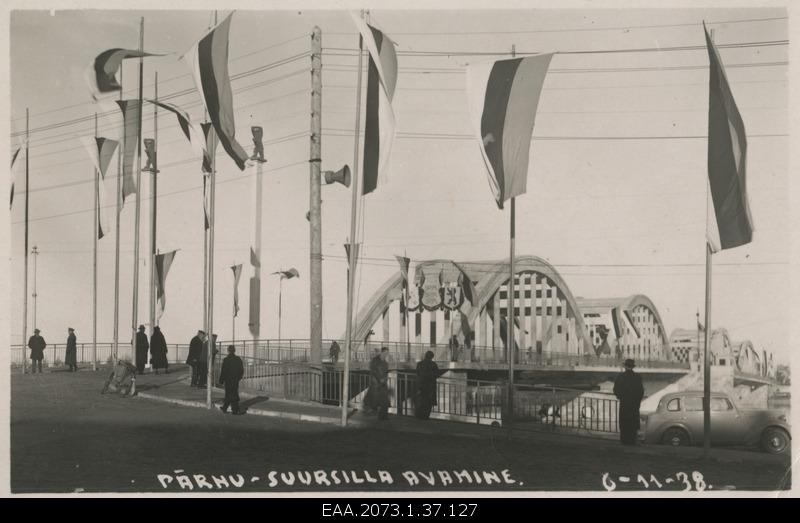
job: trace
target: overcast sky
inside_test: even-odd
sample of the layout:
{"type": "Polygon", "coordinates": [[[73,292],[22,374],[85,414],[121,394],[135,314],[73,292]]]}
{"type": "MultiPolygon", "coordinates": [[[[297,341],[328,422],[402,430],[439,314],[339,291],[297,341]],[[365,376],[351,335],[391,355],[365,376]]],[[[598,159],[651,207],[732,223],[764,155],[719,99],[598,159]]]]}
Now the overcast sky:
{"type": "MultiPolygon", "coordinates": [[[[397,268],[392,255],[404,253],[415,260],[442,258],[459,261],[500,259],[508,256],[508,210],[497,210],[467,115],[464,65],[493,57],[468,55],[475,52],[557,53],[549,66],[534,131],[527,194],[517,199],[517,254],[541,256],[555,266],[575,296],[594,298],[645,294],[655,302],[667,329],[693,328],[698,307],[703,315],[708,75],[702,20],[714,29],[717,45],[773,42],[778,44],[720,49],[748,135],[748,188],[755,232],[752,244],[714,255],[712,327],[726,327],[734,340],[748,339],[786,359],[789,353],[787,314],[790,270],[788,68],[788,19],[783,8],[748,9],[440,11],[371,10],[371,22],[397,43],[399,70],[394,106],[399,128],[390,161],[390,182],[362,200],[361,254],[366,258],[358,275],[358,300],[362,305],[397,268]],[[454,55],[406,55],[410,51],[445,51],[454,55]],[[689,46],[687,50],[647,50],[689,46]]],[[[91,103],[83,72],[96,54],[113,47],[136,48],[140,16],[145,18],[145,50],[171,55],[145,59],[145,96],[152,96],[154,75],[158,71],[160,97],[185,90],[189,93],[170,99],[201,121],[202,109],[186,65],[178,59],[208,27],[212,11],[27,11],[13,11],[10,18],[11,132],[24,131],[25,107],[31,109],[30,244],[38,246],[38,325],[49,342],[62,342],[68,325],[76,328],[79,341],[91,341],[92,166],[78,138],[94,134],[92,121],[37,130],[104,111],[91,103]]],[[[353,163],[357,34],[347,11],[297,11],[237,11],[233,16],[230,41],[231,74],[257,71],[233,82],[238,139],[250,151],[250,125],[263,125],[267,163],[264,170],[262,337],[277,337],[278,280],[265,274],[295,266],[302,277],[283,283],[283,337],[308,338],[308,150],[310,70],[310,31],[317,24],[323,32],[323,170],[353,163]]],[[[160,323],[169,343],[186,342],[202,324],[202,211],[200,166],[170,113],[158,115],[159,158],[158,245],[161,252],[180,248],[167,280],[167,309],[160,323]]],[[[254,168],[241,173],[220,147],[218,158],[215,312],[215,330],[225,338],[231,337],[232,263],[244,263],[236,337],[247,330],[248,248],[252,244],[254,168]]],[[[342,245],[349,232],[350,193],[339,185],[323,187],[324,338],[344,333],[346,267],[342,245]]],[[[11,214],[10,327],[15,344],[21,336],[24,160],[16,168],[17,198],[11,214]]],[[[133,253],[133,198],[122,209],[120,340],[129,339],[133,253]]],[[[99,244],[99,340],[112,339],[114,228],[99,244]]],[[[143,172],[141,257],[148,249],[149,178],[143,172]]],[[[119,111],[100,118],[100,135],[119,139],[119,111]]],[[[146,323],[148,266],[140,272],[140,323],[146,323]]],[[[130,60],[123,73],[127,96],[135,98],[136,62],[130,60]]],[[[152,110],[145,108],[144,137],[153,135],[152,110]]],[[[113,167],[107,184],[109,205],[113,202],[113,167]]],[[[105,211],[113,227],[113,209],[105,211]]]]}

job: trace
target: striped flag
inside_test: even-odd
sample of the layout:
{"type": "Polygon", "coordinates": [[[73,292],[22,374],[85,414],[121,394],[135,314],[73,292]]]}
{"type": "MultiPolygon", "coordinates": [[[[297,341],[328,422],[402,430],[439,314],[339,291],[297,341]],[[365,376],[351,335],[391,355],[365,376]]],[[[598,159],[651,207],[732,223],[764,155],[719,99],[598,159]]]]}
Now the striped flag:
{"type": "Polygon", "coordinates": [[[480,143],[480,149],[487,171],[489,183],[499,208],[503,209],[503,203],[508,199],[525,193],[529,162],[529,153],[536,112],[541,92],[552,54],[525,57],[471,65],[467,68],[468,96],[471,117],[480,143]]]}
{"type": "Polygon", "coordinates": [[[203,152],[202,171],[204,173],[212,173],[212,159],[216,153],[216,147],[217,141],[215,138],[215,134],[213,126],[211,123],[201,123],[202,134],[204,138],[203,152]]]}
{"type": "Polygon", "coordinates": [[[204,223],[204,230],[208,230],[210,227],[210,223],[209,210],[210,206],[209,197],[210,193],[208,190],[208,180],[209,176],[205,174],[203,176],[203,201],[204,223]]]}
{"type": "Polygon", "coordinates": [[[177,251],[175,250],[168,253],[156,255],[155,264],[157,279],[156,283],[157,287],[157,299],[158,309],[157,318],[159,321],[164,312],[166,300],[165,297],[165,283],[166,277],[177,251]]]}
{"type": "Polygon", "coordinates": [[[97,229],[98,239],[102,239],[108,230],[105,212],[105,196],[106,192],[104,184],[105,176],[119,142],[111,139],[100,137],[83,137],[82,141],[92,160],[94,166],[99,174],[98,193],[97,195],[99,208],[97,229]]]}
{"type": "Polygon", "coordinates": [[[709,241],[712,252],[737,247],[751,242],[753,229],[746,189],[746,160],[747,144],[745,128],[731,91],[721,59],[704,25],[710,67],[709,94],[708,167],[709,182],[716,219],[716,231],[709,231],[709,241]]]}
{"type": "Polygon", "coordinates": [[[235,127],[232,91],[228,71],[228,54],[231,14],[199,40],[184,56],[192,72],[195,84],[215,129],[220,142],[225,150],[241,170],[245,170],[245,162],[249,156],[235,138],[235,127]]]}
{"type": "Polygon", "coordinates": [[[123,89],[115,77],[118,72],[124,59],[153,56],[163,56],[163,55],[118,48],[113,48],[100,53],[94,60],[87,70],[86,79],[94,100],[98,100],[104,96],[118,92],[123,89]]]}
{"type": "Polygon", "coordinates": [[[369,25],[355,13],[351,14],[369,53],[369,62],[367,86],[366,115],[363,169],[363,196],[372,192],[377,188],[379,176],[382,184],[387,182],[388,160],[395,134],[395,116],[391,105],[397,80],[397,59],[393,42],[381,31],[369,25]]]}
{"type": "Polygon", "coordinates": [[[238,264],[230,267],[233,272],[234,280],[234,294],[233,303],[234,311],[233,315],[234,317],[238,316],[239,307],[238,302],[238,286],[242,270],[242,264],[238,264]]]}
{"type": "Polygon", "coordinates": [[[123,113],[124,142],[123,159],[123,179],[122,194],[123,202],[128,195],[136,193],[137,189],[133,175],[134,167],[138,153],[138,145],[140,125],[140,104],[138,100],[119,100],[117,103],[123,113]]]}

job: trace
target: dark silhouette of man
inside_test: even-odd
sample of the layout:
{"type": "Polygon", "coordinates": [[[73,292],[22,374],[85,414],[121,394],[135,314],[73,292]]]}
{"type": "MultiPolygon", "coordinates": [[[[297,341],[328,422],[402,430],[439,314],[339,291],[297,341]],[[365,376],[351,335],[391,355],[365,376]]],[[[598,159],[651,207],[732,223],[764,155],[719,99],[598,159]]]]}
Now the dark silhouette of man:
{"type": "Polygon", "coordinates": [[[205,332],[199,329],[197,333],[190,341],[189,350],[186,362],[192,368],[191,379],[191,387],[197,387],[199,384],[199,371],[198,362],[203,347],[205,336],[205,332]]]}
{"type": "Polygon", "coordinates": [[[633,359],[626,359],[624,363],[625,370],[616,377],[613,392],[619,400],[619,411],[618,418],[621,443],[625,445],[635,445],[637,440],[637,433],[640,426],[640,419],[639,414],[641,401],[644,395],[644,391],[641,376],[634,373],[635,363],[633,359]]]}
{"type": "Polygon", "coordinates": [[[135,343],[135,356],[136,360],[135,363],[138,375],[142,375],[144,373],[144,369],[147,362],[147,359],[149,344],[144,325],[140,325],[136,334],[135,343]]]}
{"type": "Polygon", "coordinates": [[[437,364],[433,361],[434,355],[434,351],[427,351],[423,360],[418,363],[416,367],[417,375],[417,398],[415,412],[415,416],[420,419],[428,419],[433,406],[437,404],[437,392],[436,381],[440,373],[437,364]]]}
{"type": "Polygon", "coordinates": [[[34,329],[34,334],[29,338],[28,347],[31,351],[30,354],[30,358],[32,361],[32,373],[35,373],[38,365],[38,372],[42,374],[42,361],[44,357],[44,350],[46,347],[46,343],[43,337],[39,335],[40,331],[39,329],[34,329]]]}
{"type": "Polygon", "coordinates": [[[223,360],[219,379],[220,385],[224,386],[225,392],[225,396],[223,404],[220,409],[227,414],[227,410],[230,405],[233,414],[240,414],[239,405],[240,400],[238,391],[239,383],[243,376],[244,372],[243,362],[235,353],[235,346],[231,345],[227,347],[228,355],[223,360]]]}

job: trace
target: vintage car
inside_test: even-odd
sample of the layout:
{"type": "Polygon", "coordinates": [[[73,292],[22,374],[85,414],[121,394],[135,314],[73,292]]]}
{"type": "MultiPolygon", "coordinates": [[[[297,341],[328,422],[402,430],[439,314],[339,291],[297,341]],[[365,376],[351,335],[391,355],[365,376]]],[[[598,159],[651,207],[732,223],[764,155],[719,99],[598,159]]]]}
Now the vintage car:
{"type": "MultiPolygon", "coordinates": [[[[716,446],[750,446],[759,445],[764,451],[775,454],[787,452],[791,445],[790,427],[785,414],[779,411],[764,409],[750,409],[738,408],[726,393],[712,393],[710,401],[711,426],[711,445],[716,446]]],[[[640,437],[645,443],[666,444],[675,446],[696,445],[703,445],[703,393],[699,391],[686,391],[667,394],[661,399],[655,412],[641,415],[640,437]]]]}

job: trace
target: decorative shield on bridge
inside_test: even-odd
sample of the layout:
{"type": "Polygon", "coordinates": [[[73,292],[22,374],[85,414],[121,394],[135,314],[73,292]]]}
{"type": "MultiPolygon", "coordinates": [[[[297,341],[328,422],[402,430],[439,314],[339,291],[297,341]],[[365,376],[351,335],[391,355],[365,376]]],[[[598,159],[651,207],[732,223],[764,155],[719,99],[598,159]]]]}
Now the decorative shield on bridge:
{"type": "Polygon", "coordinates": [[[422,283],[421,290],[421,300],[422,306],[427,310],[432,311],[442,308],[442,301],[441,284],[438,279],[427,279],[422,283]]]}
{"type": "Polygon", "coordinates": [[[448,283],[441,289],[443,306],[450,310],[458,310],[464,301],[463,291],[461,286],[456,283],[448,283]]]}

